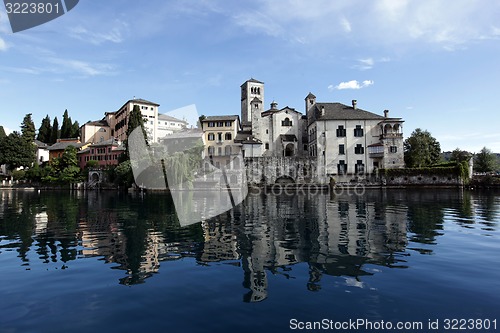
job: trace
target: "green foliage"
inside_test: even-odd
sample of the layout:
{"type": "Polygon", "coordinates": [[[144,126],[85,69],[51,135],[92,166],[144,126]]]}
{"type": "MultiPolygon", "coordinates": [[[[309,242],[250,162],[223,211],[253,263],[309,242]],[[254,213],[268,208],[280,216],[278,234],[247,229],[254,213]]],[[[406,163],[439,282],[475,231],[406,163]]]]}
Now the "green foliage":
{"type": "Polygon", "coordinates": [[[35,157],[35,147],[32,142],[28,142],[17,132],[13,132],[8,136],[1,140],[0,141],[0,164],[7,164],[9,170],[13,170],[19,167],[30,167],[34,163],[35,157]]]}
{"type": "Polygon", "coordinates": [[[50,164],[46,165],[41,173],[41,180],[45,182],[64,183],[68,183],[77,182],[82,180],[82,176],[80,168],[78,167],[77,152],[76,148],[73,146],[68,146],[63,153],[61,157],[52,159],[50,164]]]}
{"type": "Polygon", "coordinates": [[[456,148],[451,154],[450,161],[460,162],[467,161],[471,158],[472,154],[466,151],[456,148]]]}
{"type": "Polygon", "coordinates": [[[380,169],[379,172],[387,177],[417,176],[454,176],[458,177],[468,183],[469,177],[469,167],[467,161],[458,162],[452,162],[442,163],[427,167],[417,168],[388,169],[380,169]]]}
{"type": "Polygon", "coordinates": [[[0,140],[1,140],[7,136],[5,131],[3,127],[4,126],[0,126],[0,140]]]}
{"type": "Polygon", "coordinates": [[[22,170],[13,170],[11,174],[14,180],[21,180],[26,179],[26,171],[22,170]]]}
{"type": "Polygon", "coordinates": [[[88,161],[87,162],[85,168],[89,169],[90,168],[95,168],[99,166],[99,162],[96,160],[90,160],[88,161]]]}
{"type": "Polygon", "coordinates": [[[42,121],[41,125],[38,131],[37,140],[41,141],[42,142],[47,143],[51,142],[51,129],[52,131],[50,118],[47,114],[46,116],[42,121]]]}
{"type": "Polygon", "coordinates": [[[133,131],[133,130],[139,126],[141,126],[144,137],[147,145],[148,143],[147,137],[148,139],[147,133],[145,127],[144,120],[142,114],[138,105],[134,105],[133,110],[130,112],[128,120],[128,126],[126,134],[127,139],[133,131]]]}
{"type": "Polygon", "coordinates": [[[21,131],[23,139],[27,142],[32,143],[34,143],[33,142],[35,138],[35,126],[31,116],[33,115],[30,113],[25,116],[21,125],[21,131]]]}
{"type": "Polygon", "coordinates": [[[78,122],[79,121],[75,121],[72,125],[70,137],[73,138],[81,137],[80,136],[80,126],[78,122]]]}
{"type": "Polygon", "coordinates": [[[69,118],[68,111],[67,109],[66,109],[63,115],[63,119],[61,127],[60,138],[70,138],[72,133],[72,125],[71,118],[69,118]]]}
{"type": "Polygon", "coordinates": [[[418,128],[412,132],[411,136],[405,140],[404,144],[405,162],[408,167],[423,167],[435,164],[440,161],[440,155],[441,151],[439,142],[434,138],[431,135],[428,131],[418,128]]]}
{"type": "Polygon", "coordinates": [[[58,140],[60,138],[60,134],[59,125],[57,117],[54,119],[51,131],[50,142],[47,143],[52,144],[53,144],[57,142],[57,138],[58,140]]]}
{"type": "Polygon", "coordinates": [[[496,157],[488,148],[484,147],[483,147],[479,153],[475,156],[474,165],[474,170],[477,172],[491,172],[495,170],[496,170],[497,166],[496,157]]]}
{"type": "Polygon", "coordinates": [[[114,172],[115,174],[115,183],[122,186],[129,187],[134,183],[134,179],[130,160],[128,160],[121,163],[116,167],[114,172]]]}

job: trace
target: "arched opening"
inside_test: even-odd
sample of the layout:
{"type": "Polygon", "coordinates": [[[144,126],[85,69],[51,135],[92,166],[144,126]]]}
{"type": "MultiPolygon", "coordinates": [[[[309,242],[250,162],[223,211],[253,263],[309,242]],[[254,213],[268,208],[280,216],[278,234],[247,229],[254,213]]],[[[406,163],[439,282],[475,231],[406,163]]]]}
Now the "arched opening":
{"type": "Polygon", "coordinates": [[[98,173],[93,173],[91,177],[91,181],[94,182],[99,182],[99,180],[100,178],[98,173]]]}
{"type": "Polygon", "coordinates": [[[289,176],[283,175],[285,176],[278,177],[275,182],[275,184],[279,185],[294,184],[295,182],[293,178],[289,176]]]}
{"type": "Polygon", "coordinates": [[[295,150],[294,145],[291,143],[290,143],[286,145],[285,149],[284,156],[294,156],[294,152],[295,150]]]}
{"type": "Polygon", "coordinates": [[[390,124],[386,124],[384,127],[384,134],[392,133],[392,126],[390,124]]]}

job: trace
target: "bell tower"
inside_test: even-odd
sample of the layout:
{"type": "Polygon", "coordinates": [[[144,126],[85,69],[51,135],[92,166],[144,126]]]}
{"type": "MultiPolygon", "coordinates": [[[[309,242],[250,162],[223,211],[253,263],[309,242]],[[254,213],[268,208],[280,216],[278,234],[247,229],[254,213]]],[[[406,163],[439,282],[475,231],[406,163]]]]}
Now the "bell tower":
{"type": "Polygon", "coordinates": [[[252,130],[252,120],[260,118],[260,113],[263,111],[261,106],[264,105],[264,83],[252,78],[241,85],[241,119],[243,130],[252,130]],[[257,98],[260,102],[260,107],[255,107],[256,101],[257,98]],[[258,113],[257,115],[253,115],[253,113],[258,113]]]}

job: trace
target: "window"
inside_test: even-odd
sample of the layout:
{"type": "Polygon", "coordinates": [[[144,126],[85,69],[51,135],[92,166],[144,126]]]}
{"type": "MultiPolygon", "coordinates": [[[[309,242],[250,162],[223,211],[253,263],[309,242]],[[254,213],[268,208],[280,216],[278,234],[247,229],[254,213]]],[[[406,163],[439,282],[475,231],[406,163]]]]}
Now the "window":
{"type": "Polygon", "coordinates": [[[231,140],[232,138],[232,134],[230,133],[226,133],[225,136],[225,140],[231,140]]]}
{"type": "Polygon", "coordinates": [[[282,126],[292,126],[292,122],[288,117],[286,118],[282,121],[282,126]]]}
{"type": "Polygon", "coordinates": [[[213,133],[209,133],[208,136],[208,140],[211,141],[215,140],[215,134],[213,133]]]}
{"type": "Polygon", "coordinates": [[[220,121],[218,122],[217,123],[218,128],[219,127],[223,127],[224,126],[224,122],[220,121]]]}
{"type": "Polygon", "coordinates": [[[268,129],[266,129],[266,134],[268,134],[268,129]]]}
{"type": "Polygon", "coordinates": [[[171,122],[170,124],[171,126],[175,126],[175,123],[171,122]]]}
{"type": "Polygon", "coordinates": [[[152,121],[150,121],[150,124],[153,125],[155,123],[152,121]]]}
{"type": "Polygon", "coordinates": [[[218,147],[217,155],[220,156],[222,156],[222,147],[218,147]]]}
{"type": "Polygon", "coordinates": [[[215,127],[215,122],[208,122],[208,127],[215,127]]]}
{"type": "Polygon", "coordinates": [[[99,132],[106,132],[106,129],[102,128],[101,129],[100,127],[99,132]]]}
{"type": "Polygon", "coordinates": [[[357,137],[362,137],[363,135],[363,128],[362,130],[361,125],[356,125],[356,128],[354,130],[354,136],[357,137]]]}
{"type": "Polygon", "coordinates": [[[215,148],[212,146],[208,146],[208,155],[211,156],[215,153],[215,148]]]}
{"type": "Polygon", "coordinates": [[[343,144],[339,144],[339,155],[344,155],[345,153],[345,145],[343,144]]]}
{"type": "Polygon", "coordinates": [[[389,148],[389,152],[392,153],[397,153],[397,146],[390,146],[389,148]]]}
{"type": "Polygon", "coordinates": [[[231,146],[226,146],[225,149],[225,155],[227,156],[231,155],[232,151],[231,146]]]}
{"type": "Polygon", "coordinates": [[[347,165],[346,165],[344,160],[340,160],[338,164],[337,163],[338,174],[341,175],[346,174],[347,170],[347,165]]]}
{"type": "Polygon", "coordinates": [[[364,154],[364,146],[363,148],[362,144],[357,144],[355,148],[355,154],[364,154]]]}
{"type": "Polygon", "coordinates": [[[225,124],[226,127],[231,127],[232,126],[232,122],[230,121],[226,121],[225,124]]]}
{"type": "Polygon", "coordinates": [[[364,165],[362,160],[357,160],[357,162],[355,166],[355,173],[360,174],[364,173],[365,170],[364,165]]]}
{"type": "Polygon", "coordinates": [[[258,105],[259,107],[258,103],[255,103],[254,106],[254,108],[258,109],[258,105]]]}
{"type": "Polygon", "coordinates": [[[222,140],[222,133],[219,132],[218,135],[218,141],[221,142],[222,140]]]}
{"type": "Polygon", "coordinates": [[[346,129],[343,127],[345,126],[339,125],[336,131],[337,138],[338,137],[345,137],[346,135],[346,129]]]}
{"type": "Polygon", "coordinates": [[[265,143],[265,149],[268,150],[269,148],[269,143],[265,143]]]}

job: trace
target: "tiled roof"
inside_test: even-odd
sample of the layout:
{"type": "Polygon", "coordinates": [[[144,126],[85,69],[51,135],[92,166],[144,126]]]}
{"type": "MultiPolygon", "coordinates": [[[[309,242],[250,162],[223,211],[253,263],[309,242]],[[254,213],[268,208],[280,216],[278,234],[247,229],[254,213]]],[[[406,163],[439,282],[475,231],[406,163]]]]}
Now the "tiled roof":
{"type": "Polygon", "coordinates": [[[239,119],[239,116],[237,115],[221,115],[217,116],[206,116],[206,117],[203,121],[203,122],[212,121],[218,121],[231,120],[235,120],[239,119]]]}
{"type": "Polygon", "coordinates": [[[135,99],[129,100],[129,102],[136,103],[147,104],[155,106],[160,106],[159,104],[143,99],[137,98],[139,99],[135,99]]]}
{"type": "Polygon", "coordinates": [[[114,145],[117,146],[120,144],[115,138],[113,138],[91,145],[93,147],[98,147],[114,145]]]}
{"type": "Polygon", "coordinates": [[[379,115],[359,108],[355,109],[351,106],[349,106],[339,103],[317,103],[314,107],[314,111],[318,120],[381,120],[385,119],[384,116],[379,115]],[[321,110],[324,106],[324,115],[321,115],[321,110]]]}
{"type": "Polygon", "coordinates": [[[164,114],[158,114],[158,120],[169,121],[180,122],[184,123],[188,124],[187,123],[185,120],[181,120],[177,118],[164,114]]]}
{"type": "Polygon", "coordinates": [[[106,120],[104,119],[100,120],[94,121],[90,121],[84,124],[85,125],[101,126],[105,126],[109,127],[109,126],[106,120]]]}
{"type": "Polygon", "coordinates": [[[34,140],[34,144],[39,148],[47,148],[48,146],[49,145],[38,140],[34,140]]]}
{"type": "Polygon", "coordinates": [[[262,118],[263,117],[268,116],[272,114],[281,112],[285,111],[289,111],[294,112],[301,114],[302,113],[298,111],[293,108],[287,106],[281,109],[269,109],[261,113],[262,118]]]}
{"type": "Polygon", "coordinates": [[[244,132],[238,132],[234,140],[234,142],[248,144],[262,144],[262,142],[254,137],[251,132],[246,131],[244,132]]]}
{"type": "Polygon", "coordinates": [[[249,82],[256,83],[264,84],[264,82],[259,81],[253,78],[251,78],[245,82],[249,82]]]}
{"type": "Polygon", "coordinates": [[[78,149],[79,148],[83,146],[83,144],[81,143],[64,141],[62,142],[58,142],[49,147],[48,148],[49,151],[60,150],[65,150],[67,147],[72,146],[78,149]]]}

